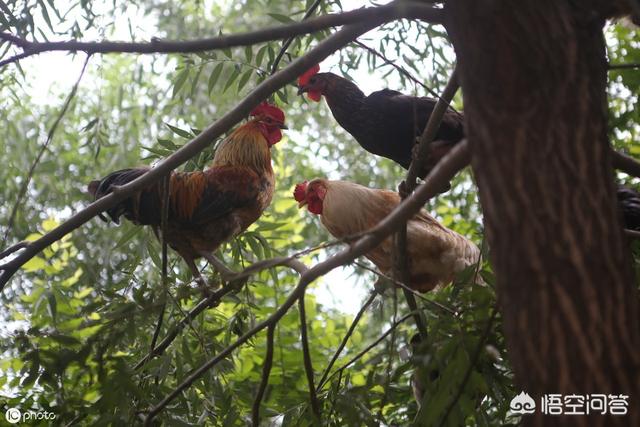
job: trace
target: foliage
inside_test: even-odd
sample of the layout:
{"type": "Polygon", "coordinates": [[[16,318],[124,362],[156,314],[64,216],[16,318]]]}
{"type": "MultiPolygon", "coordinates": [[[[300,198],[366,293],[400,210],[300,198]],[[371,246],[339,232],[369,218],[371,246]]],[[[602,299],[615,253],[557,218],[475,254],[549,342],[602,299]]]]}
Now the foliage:
{"type": "MultiPolygon", "coordinates": [[[[136,371],[133,366],[147,354],[161,314],[160,339],[200,300],[185,264],[171,251],[168,287],[162,286],[160,246],[150,231],[127,223],[115,228],[96,219],[32,259],[4,292],[0,374],[1,407],[53,411],[61,422],[88,425],[132,424],[197,368],[279,307],[298,280],[293,272],[278,268],[252,276],[248,284],[193,320],[164,353],[136,371]]],[[[188,55],[148,56],[92,56],[85,80],[34,175],[3,246],[44,233],[89,202],[84,187],[92,179],[118,167],[154,162],[176,150],[268,76],[281,45],[280,41],[243,48],[188,55]]],[[[416,332],[410,319],[345,369],[341,369],[408,311],[399,292],[388,288],[367,310],[320,392],[324,425],[496,425],[517,421],[508,417],[508,401],[515,394],[499,317],[490,321],[496,302],[491,266],[487,262],[464,273],[453,286],[428,294],[420,304],[428,320],[429,334],[410,358],[409,340],[416,332]],[[426,386],[420,410],[413,398],[409,380],[414,371],[426,386]],[[470,286],[477,274],[484,278],[484,286],[470,286]],[[433,306],[435,301],[453,312],[433,306]]],[[[324,174],[382,188],[396,188],[405,172],[396,165],[363,152],[335,123],[325,105],[308,105],[290,86],[276,93],[273,100],[285,107],[290,131],[274,152],[278,191],[266,215],[253,228],[222,248],[218,255],[235,271],[255,261],[292,253],[330,240],[315,218],[299,213],[290,194],[295,182],[324,174]]],[[[111,37],[187,39],[242,31],[300,19],[312,1],[213,2],[193,0],[80,2],[72,6],[59,0],[15,0],[0,4],[0,29],[35,39],[111,37]]],[[[45,55],[0,70],[0,116],[3,122],[0,218],[5,226],[31,165],[61,107],[68,88],[55,85],[43,101],[36,80],[52,62],[45,55]]],[[[264,331],[189,387],[159,417],[169,425],[247,425],[264,362],[266,342],[264,331]]],[[[277,324],[273,367],[261,409],[266,425],[309,425],[313,424],[302,358],[298,312],[292,310],[277,324]]],[[[380,31],[360,38],[439,92],[452,68],[452,51],[442,28],[402,21],[384,25],[380,31]]],[[[320,288],[331,287],[337,295],[347,287],[371,288],[376,276],[356,265],[342,271],[343,284],[320,279],[306,295],[307,318],[316,383],[354,318],[319,300],[320,288]]],[[[480,211],[470,172],[457,176],[452,191],[427,205],[444,224],[482,243],[480,211]]],[[[637,155],[636,132],[638,81],[635,70],[611,72],[612,135],[616,144],[637,155]]],[[[376,76],[379,87],[403,88],[406,93],[425,93],[396,69],[353,43],[328,61],[338,73],[376,76]]],[[[611,62],[638,62],[638,38],[622,25],[607,29],[611,62]]],[[[281,66],[296,58],[329,32],[321,32],[295,39],[281,66]]],[[[211,158],[216,144],[182,166],[186,170],[202,169],[211,158]]],[[[336,251],[335,246],[310,253],[303,260],[309,265],[336,251]]],[[[317,15],[342,9],[338,0],[322,2],[317,15]]],[[[6,43],[0,46],[0,58],[14,53],[6,43]]]]}

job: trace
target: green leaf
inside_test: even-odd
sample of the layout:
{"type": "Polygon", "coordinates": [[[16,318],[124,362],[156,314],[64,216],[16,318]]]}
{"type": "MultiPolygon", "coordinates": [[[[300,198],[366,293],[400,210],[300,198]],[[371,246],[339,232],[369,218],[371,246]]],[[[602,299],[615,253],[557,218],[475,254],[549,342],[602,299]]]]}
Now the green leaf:
{"type": "Polygon", "coordinates": [[[186,139],[192,139],[193,137],[190,132],[187,131],[171,125],[167,123],[164,124],[174,133],[186,139]]]}
{"type": "Polygon", "coordinates": [[[39,257],[35,256],[30,260],[26,263],[23,266],[24,271],[29,272],[30,272],[41,270],[45,268],[47,264],[45,260],[39,257]]]}
{"type": "Polygon", "coordinates": [[[247,63],[250,63],[253,56],[253,53],[252,46],[246,46],[244,52],[247,63]]]}
{"type": "Polygon", "coordinates": [[[226,92],[227,90],[233,83],[236,80],[240,73],[241,67],[236,65],[232,73],[228,79],[222,92],[226,92]]]}
{"type": "Polygon", "coordinates": [[[50,292],[47,293],[47,299],[48,303],[47,307],[49,315],[53,319],[55,324],[57,313],[57,302],[56,297],[54,293],[50,291],[50,292]]]}
{"type": "Polygon", "coordinates": [[[224,63],[220,62],[216,66],[212,72],[209,77],[208,84],[208,91],[209,95],[211,94],[212,90],[219,78],[224,67],[224,63]]]}
{"type": "Polygon", "coordinates": [[[176,98],[174,97],[179,93],[187,79],[189,74],[189,68],[185,68],[179,72],[174,81],[173,91],[172,94],[172,98],[176,98]]]}
{"type": "Polygon", "coordinates": [[[44,19],[47,24],[47,25],[52,32],[56,32],[55,31],[52,25],[46,6],[42,0],[38,0],[38,4],[40,5],[42,14],[44,19]]]}
{"type": "Polygon", "coordinates": [[[238,86],[238,91],[240,91],[247,83],[251,77],[253,73],[253,71],[254,70],[250,69],[243,74],[239,81],[238,86]]]}
{"type": "Polygon", "coordinates": [[[267,15],[282,23],[292,23],[296,22],[288,16],[280,14],[272,13],[268,13],[267,15]]]}
{"type": "Polygon", "coordinates": [[[267,51],[268,45],[264,45],[259,49],[255,59],[255,62],[256,66],[260,67],[264,58],[264,56],[267,51]]]}

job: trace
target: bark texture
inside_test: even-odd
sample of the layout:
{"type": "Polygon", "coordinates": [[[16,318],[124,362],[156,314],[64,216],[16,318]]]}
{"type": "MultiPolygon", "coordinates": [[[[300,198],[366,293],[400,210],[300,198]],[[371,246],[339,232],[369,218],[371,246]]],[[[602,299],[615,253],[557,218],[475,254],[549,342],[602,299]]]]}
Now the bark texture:
{"type": "Polygon", "coordinates": [[[624,237],[616,202],[606,123],[606,62],[602,27],[608,2],[557,0],[448,0],[445,6],[448,30],[456,49],[474,172],[477,180],[496,275],[509,350],[518,386],[533,396],[540,408],[540,395],[548,393],[577,394],[606,393],[630,395],[628,417],[601,416],[581,417],[542,416],[538,408],[535,415],[525,417],[526,425],[583,425],[587,426],[640,425],[640,346],[638,298],[632,271],[628,244],[624,237]]]}

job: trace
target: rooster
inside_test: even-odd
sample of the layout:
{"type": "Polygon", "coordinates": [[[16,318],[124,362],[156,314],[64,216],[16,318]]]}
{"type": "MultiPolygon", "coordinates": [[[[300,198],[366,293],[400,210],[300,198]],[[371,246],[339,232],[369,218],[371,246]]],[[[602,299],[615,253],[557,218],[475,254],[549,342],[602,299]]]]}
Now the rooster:
{"type": "MultiPolygon", "coordinates": [[[[392,160],[407,170],[410,166],[417,137],[421,135],[437,102],[433,98],[408,96],[394,90],[386,89],[374,92],[367,96],[353,82],[330,72],[319,73],[320,67],[316,65],[298,78],[298,95],[306,93],[309,99],[319,102],[323,95],[335,119],[345,130],[351,134],[366,151],[392,160]]],[[[428,161],[423,170],[418,172],[420,177],[425,177],[435,165],[453,146],[465,137],[463,115],[449,109],[445,114],[434,140],[430,145],[428,161]]]]}
{"type": "MultiPolygon", "coordinates": [[[[342,238],[366,231],[375,226],[393,210],[402,201],[397,193],[385,190],[368,188],[351,182],[322,179],[317,178],[309,182],[305,181],[295,186],[294,197],[301,209],[305,205],[311,213],[321,216],[321,222],[334,237],[342,238]]],[[[452,281],[456,273],[479,260],[480,252],[476,245],[461,235],[443,226],[423,209],[407,222],[408,253],[410,276],[408,286],[417,291],[426,292],[439,285],[444,285],[452,281]]],[[[393,239],[389,236],[377,247],[367,253],[366,257],[376,265],[382,273],[389,275],[392,270],[393,239]]]]}
{"type": "MultiPolygon", "coordinates": [[[[212,253],[222,244],[245,230],[258,219],[271,202],[274,189],[274,175],[271,164],[270,148],[282,138],[281,129],[286,129],[284,113],[277,107],[264,103],[254,109],[248,122],[234,130],[220,145],[209,168],[194,172],[172,172],[169,182],[168,219],[166,226],[166,242],[183,258],[199,284],[205,286],[206,282],[193,261],[202,256],[214,265],[220,265],[212,253]]],[[[158,237],[161,232],[161,218],[163,194],[161,181],[140,190],[105,212],[117,224],[121,215],[137,225],[150,225],[158,237]]],[[[96,200],[106,196],[116,188],[144,175],[150,168],[140,167],[116,171],[99,180],[92,181],[87,189],[96,200]]],[[[101,215],[102,220],[109,221],[101,215]]]]}

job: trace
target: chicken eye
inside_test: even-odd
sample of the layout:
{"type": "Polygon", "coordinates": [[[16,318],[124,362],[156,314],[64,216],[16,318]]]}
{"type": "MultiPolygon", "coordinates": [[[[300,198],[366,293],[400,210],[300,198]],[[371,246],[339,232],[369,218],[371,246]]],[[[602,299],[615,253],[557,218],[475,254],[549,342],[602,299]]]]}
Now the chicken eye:
{"type": "Polygon", "coordinates": [[[309,81],[310,84],[315,84],[316,82],[316,77],[311,77],[309,81]]]}
{"type": "Polygon", "coordinates": [[[266,120],[267,123],[271,123],[274,121],[269,117],[267,117],[266,120]]]}

